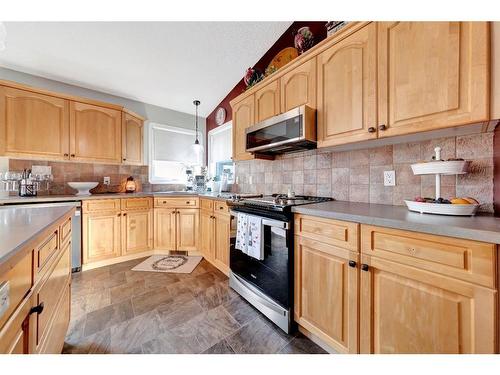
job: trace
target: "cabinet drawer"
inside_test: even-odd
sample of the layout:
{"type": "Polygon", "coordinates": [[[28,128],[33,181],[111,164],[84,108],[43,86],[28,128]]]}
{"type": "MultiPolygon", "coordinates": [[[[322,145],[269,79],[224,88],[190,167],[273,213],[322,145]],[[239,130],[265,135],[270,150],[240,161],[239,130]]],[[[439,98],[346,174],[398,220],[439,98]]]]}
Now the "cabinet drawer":
{"type": "Polygon", "coordinates": [[[358,238],[359,224],[350,222],[315,217],[296,214],[295,217],[295,234],[304,237],[308,238],[328,244],[345,248],[352,251],[359,251],[359,240],[358,238]]]}
{"type": "Polygon", "coordinates": [[[215,201],[214,208],[214,213],[224,213],[229,214],[229,208],[225,201],[215,201]]]}
{"type": "Polygon", "coordinates": [[[57,252],[59,248],[59,229],[55,229],[35,250],[35,263],[37,274],[45,267],[57,252]]]}
{"type": "Polygon", "coordinates": [[[214,207],[214,201],[210,199],[200,199],[200,208],[203,210],[208,211],[212,211],[214,207]]]}
{"type": "Polygon", "coordinates": [[[439,273],[492,288],[495,286],[496,245],[492,244],[461,239],[400,230],[366,225],[361,225],[361,253],[398,262],[422,269],[439,273]]]}
{"type": "Polygon", "coordinates": [[[69,240],[71,238],[72,226],[72,219],[70,216],[65,222],[61,224],[60,229],[60,243],[62,244],[69,240]]]}
{"type": "Polygon", "coordinates": [[[100,199],[98,200],[90,200],[84,201],[82,205],[84,214],[85,213],[103,212],[110,211],[120,211],[121,208],[120,203],[120,199],[100,199]]]}
{"type": "Polygon", "coordinates": [[[63,249],[55,266],[50,272],[43,282],[41,286],[35,294],[35,304],[38,305],[43,303],[44,307],[42,312],[37,314],[36,325],[36,343],[37,347],[41,343],[43,338],[46,334],[48,326],[56,309],[62,293],[66,290],[69,283],[69,279],[71,270],[70,251],[71,242],[68,242],[63,249]]]}
{"type": "Polygon", "coordinates": [[[134,198],[122,199],[121,202],[121,210],[135,210],[148,209],[152,208],[152,198],[144,197],[146,198],[134,198]]]}
{"type": "Polygon", "coordinates": [[[167,198],[163,198],[155,197],[155,207],[179,208],[183,208],[187,207],[196,208],[199,206],[199,198],[187,197],[167,198]]]}
{"type": "Polygon", "coordinates": [[[0,316],[0,329],[8,319],[25,296],[29,291],[32,285],[32,253],[31,251],[11,269],[6,273],[0,276],[0,286],[8,282],[9,296],[8,307],[0,316]]]}

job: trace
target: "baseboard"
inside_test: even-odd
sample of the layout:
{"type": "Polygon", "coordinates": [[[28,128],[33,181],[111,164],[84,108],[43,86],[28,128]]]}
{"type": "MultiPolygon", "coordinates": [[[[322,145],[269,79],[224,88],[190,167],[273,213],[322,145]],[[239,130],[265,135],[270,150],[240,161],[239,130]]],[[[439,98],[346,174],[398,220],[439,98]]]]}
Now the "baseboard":
{"type": "Polygon", "coordinates": [[[302,326],[298,325],[298,329],[300,333],[301,333],[330,354],[338,354],[340,353],[327,344],[317,336],[310,332],[302,326]]]}

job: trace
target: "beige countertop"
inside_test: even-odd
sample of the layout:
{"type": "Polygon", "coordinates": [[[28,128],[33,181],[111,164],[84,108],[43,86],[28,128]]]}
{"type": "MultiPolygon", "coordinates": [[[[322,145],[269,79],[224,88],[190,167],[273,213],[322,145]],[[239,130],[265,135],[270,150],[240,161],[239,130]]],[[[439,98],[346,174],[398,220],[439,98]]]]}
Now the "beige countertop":
{"type": "Polygon", "coordinates": [[[36,208],[38,207],[26,207],[6,206],[0,208],[0,265],[7,261],[38,235],[71,211],[74,207],[65,206],[36,208]]]}
{"type": "Polygon", "coordinates": [[[339,201],[333,201],[294,207],[292,211],[296,213],[334,219],[405,230],[486,242],[500,244],[500,219],[491,215],[481,214],[470,217],[451,216],[427,214],[422,214],[409,211],[405,206],[399,206],[339,201]]]}
{"type": "Polygon", "coordinates": [[[157,197],[180,196],[194,196],[219,200],[225,200],[229,198],[229,193],[222,193],[222,196],[219,196],[219,193],[213,193],[209,192],[203,193],[195,193],[179,191],[173,191],[169,192],[149,192],[127,193],[117,193],[95,194],[86,196],[68,195],[47,195],[32,197],[11,196],[0,198],[0,205],[25,204],[72,201],[78,201],[100,199],[126,198],[147,197],[157,197]]]}

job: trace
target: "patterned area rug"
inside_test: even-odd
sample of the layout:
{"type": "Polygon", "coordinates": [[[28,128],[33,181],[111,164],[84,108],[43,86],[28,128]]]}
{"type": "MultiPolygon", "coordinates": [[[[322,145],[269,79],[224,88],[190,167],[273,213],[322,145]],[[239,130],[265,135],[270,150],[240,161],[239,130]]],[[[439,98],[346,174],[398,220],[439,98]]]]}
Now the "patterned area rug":
{"type": "Polygon", "coordinates": [[[132,271],[166,272],[169,273],[191,273],[203,258],[199,256],[171,255],[153,255],[133,268],[132,271]]]}

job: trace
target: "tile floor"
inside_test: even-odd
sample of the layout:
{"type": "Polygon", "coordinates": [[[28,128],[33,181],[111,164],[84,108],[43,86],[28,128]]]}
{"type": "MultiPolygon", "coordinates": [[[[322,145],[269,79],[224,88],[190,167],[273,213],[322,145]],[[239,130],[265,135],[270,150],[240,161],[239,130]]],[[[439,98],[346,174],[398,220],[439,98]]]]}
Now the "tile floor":
{"type": "Polygon", "coordinates": [[[73,275],[71,323],[65,340],[64,353],[197,353],[221,354],[242,353],[299,353],[306,354],[325,353],[322,349],[301,334],[286,335],[232,290],[228,286],[228,278],[207,262],[203,260],[191,274],[176,274],[130,271],[133,267],[145,259],[138,259],[73,275]]]}

